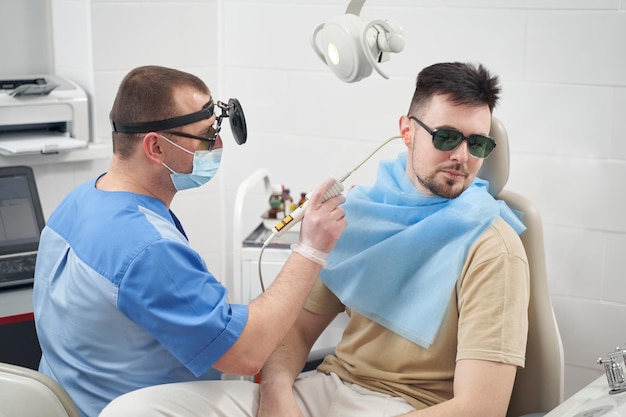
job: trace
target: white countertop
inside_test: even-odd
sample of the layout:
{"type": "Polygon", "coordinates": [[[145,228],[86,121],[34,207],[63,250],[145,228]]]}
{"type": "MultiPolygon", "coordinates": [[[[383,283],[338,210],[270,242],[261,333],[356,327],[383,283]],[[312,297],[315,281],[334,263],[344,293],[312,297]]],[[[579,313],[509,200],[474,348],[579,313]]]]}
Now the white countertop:
{"type": "Polygon", "coordinates": [[[546,415],[545,417],[619,417],[626,416],[626,392],[615,394],[609,394],[609,388],[606,376],[603,375],[566,400],[546,415]]]}

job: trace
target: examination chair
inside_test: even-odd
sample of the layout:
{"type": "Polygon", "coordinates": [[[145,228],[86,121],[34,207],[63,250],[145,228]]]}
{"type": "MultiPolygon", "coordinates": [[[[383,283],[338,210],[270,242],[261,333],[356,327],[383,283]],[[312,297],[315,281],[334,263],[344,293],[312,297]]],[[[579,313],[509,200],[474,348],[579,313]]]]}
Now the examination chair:
{"type": "Polygon", "coordinates": [[[530,274],[529,326],[525,368],[518,369],[508,411],[507,417],[534,416],[543,415],[561,403],[564,396],[564,356],[562,343],[550,298],[547,279],[542,222],[539,212],[529,200],[522,196],[504,188],[509,177],[509,156],[508,135],[501,121],[493,117],[490,135],[496,140],[497,145],[492,154],[484,162],[477,176],[489,181],[489,191],[497,199],[505,201],[512,210],[520,213],[527,230],[520,236],[528,258],[530,274]]]}
{"type": "Polygon", "coordinates": [[[54,380],[32,369],[0,362],[0,416],[5,417],[80,417],[79,412],[67,392],[54,380]]]}
{"type": "MultiPolygon", "coordinates": [[[[505,201],[510,208],[520,213],[527,230],[520,236],[529,261],[530,276],[529,325],[525,368],[518,369],[508,410],[507,417],[536,417],[544,415],[562,402],[564,395],[564,356],[561,338],[555,318],[548,288],[544,248],[542,222],[539,212],[529,200],[518,194],[504,188],[509,176],[509,156],[508,135],[501,121],[493,117],[490,136],[496,140],[497,145],[493,152],[484,162],[477,176],[489,182],[489,192],[497,199],[505,201]]],[[[303,372],[314,370],[323,360],[326,355],[334,353],[332,349],[312,351],[303,372]]]]}

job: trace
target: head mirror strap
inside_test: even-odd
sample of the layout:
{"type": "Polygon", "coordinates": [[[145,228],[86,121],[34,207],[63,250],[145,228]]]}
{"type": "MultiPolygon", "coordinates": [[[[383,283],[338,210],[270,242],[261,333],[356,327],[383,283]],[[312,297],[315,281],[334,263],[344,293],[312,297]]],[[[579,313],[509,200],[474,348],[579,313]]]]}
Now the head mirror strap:
{"type": "Polygon", "coordinates": [[[212,117],[214,113],[214,106],[212,98],[208,103],[204,105],[202,109],[196,112],[163,120],[147,122],[133,123],[121,123],[110,121],[114,132],[125,133],[145,133],[155,131],[162,131],[178,127],[197,122],[198,121],[208,119],[212,117]]]}

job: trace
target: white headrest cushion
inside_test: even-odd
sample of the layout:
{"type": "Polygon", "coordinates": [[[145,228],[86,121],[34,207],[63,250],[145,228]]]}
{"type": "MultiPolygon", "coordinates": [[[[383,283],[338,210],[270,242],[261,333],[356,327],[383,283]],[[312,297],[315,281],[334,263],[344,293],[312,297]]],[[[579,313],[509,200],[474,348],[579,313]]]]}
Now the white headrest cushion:
{"type": "Polygon", "coordinates": [[[495,196],[500,193],[507,183],[509,175],[509,155],[508,136],[505,128],[502,122],[497,118],[492,116],[491,130],[489,134],[496,142],[496,147],[488,157],[484,161],[482,166],[477,175],[480,178],[489,181],[489,191],[491,195],[495,196]]]}

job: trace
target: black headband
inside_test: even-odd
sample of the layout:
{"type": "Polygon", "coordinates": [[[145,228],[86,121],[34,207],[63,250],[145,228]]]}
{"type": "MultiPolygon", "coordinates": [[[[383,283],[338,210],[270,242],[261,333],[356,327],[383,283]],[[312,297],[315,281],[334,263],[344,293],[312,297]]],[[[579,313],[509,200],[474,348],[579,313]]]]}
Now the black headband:
{"type": "Polygon", "coordinates": [[[128,123],[122,123],[111,121],[112,128],[114,132],[133,134],[134,133],[146,133],[154,131],[162,131],[182,126],[210,118],[214,115],[214,103],[212,97],[209,102],[204,105],[202,109],[196,112],[163,120],[152,121],[150,122],[128,123]]]}

